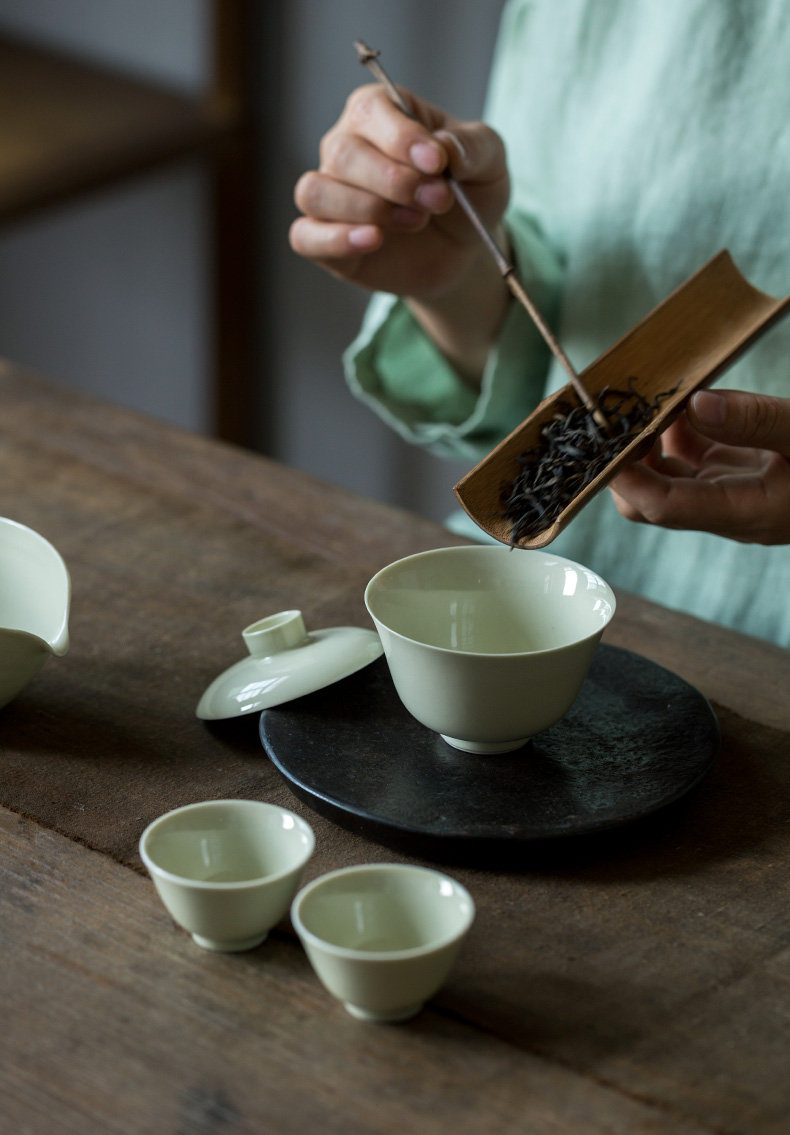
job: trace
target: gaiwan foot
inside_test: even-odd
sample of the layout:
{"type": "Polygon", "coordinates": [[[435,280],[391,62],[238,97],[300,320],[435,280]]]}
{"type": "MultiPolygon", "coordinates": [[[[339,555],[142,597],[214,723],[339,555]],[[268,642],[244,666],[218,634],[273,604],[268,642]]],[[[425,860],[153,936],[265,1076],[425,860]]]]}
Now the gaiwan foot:
{"type": "Polygon", "coordinates": [[[467,741],[447,736],[442,734],[442,739],[451,746],[461,751],[478,754],[493,755],[511,752],[524,746],[531,738],[524,738],[513,741],[491,743],[467,741]]]}
{"type": "Polygon", "coordinates": [[[403,1008],[387,1011],[374,1011],[365,1009],[348,1002],[344,1002],[344,1007],[355,1018],[363,1021],[375,1023],[394,1023],[404,1021],[417,1015],[423,1008],[423,1002],[403,1008]]]}
{"type": "Polygon", "coordinates": [[[194,942],[203,949],[218,952],[240,952],[253,949],[261,944],[267,937],[268,932],[244,939],[232,940],[217,940],[194,934],[190,935],[194,942]]]}

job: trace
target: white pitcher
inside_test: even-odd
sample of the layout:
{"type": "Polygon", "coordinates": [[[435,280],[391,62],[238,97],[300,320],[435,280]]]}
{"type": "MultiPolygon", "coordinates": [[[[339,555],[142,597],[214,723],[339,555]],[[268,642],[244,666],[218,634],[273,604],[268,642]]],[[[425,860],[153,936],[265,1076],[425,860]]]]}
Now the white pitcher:
{"type": "Polygon", "coordinates": [[[40,669],[50,654],[61,656],[67,652],[69,644],[68,623],[71,594],[71,582],[65,563],[55,548],[37,532],[13,520],[0,517],[0,708],[12,700],[40,669]]]}

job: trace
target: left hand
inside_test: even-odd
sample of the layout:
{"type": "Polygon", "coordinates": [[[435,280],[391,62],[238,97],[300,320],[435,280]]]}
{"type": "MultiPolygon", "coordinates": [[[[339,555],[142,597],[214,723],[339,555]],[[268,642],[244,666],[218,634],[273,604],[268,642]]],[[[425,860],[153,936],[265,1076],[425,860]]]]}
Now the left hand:
{"type": "Polygon", "coordinates": [[[666,430],[645,459],[629,466],[611,482],[610,488],[619,513],[631,520],[670,528],[706,531],[741,542],[774,545],[790,543],[790,400],[733,390],[698,392],[691,398],[686,413],[666,430]]]}

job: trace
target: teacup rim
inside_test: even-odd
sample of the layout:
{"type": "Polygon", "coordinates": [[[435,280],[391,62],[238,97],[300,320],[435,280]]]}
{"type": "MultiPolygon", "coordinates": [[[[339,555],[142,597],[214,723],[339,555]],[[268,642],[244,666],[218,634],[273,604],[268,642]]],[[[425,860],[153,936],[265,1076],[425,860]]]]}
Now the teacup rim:
{"type": "Polygon", "coordinates": [[[610,609],[606,621],[586,634],[559,645],[524,651],[489,651],[459,650],[448,647],[436,645],[406,634],[391,627],[372,610],[370,599],[371,588],[384,573],[410,561],[440,554],[460,552],[517,554],[525,549],[512,549],[504,545],[472,545],[451,545],[444,547],[428,549],[401,557],[379,569],[369,580],[364,591],[365,606],[375,624],[385,627],[388,633],[405,642],[417,644],[427,650],[452,656],[462,653],[464,657],[499,659],[538,657],[576,648],[599,637],[613,620],[617,606],[617,599],[613,587],[597,571],[567,557],[541,549],[527,549],[528,554],[543,560],[549,559],[589,573],[597,579],[606,593],[610,609]]]}
{"type": "Polygon", "coordinates": [[[383,863],[352,864],[320,875],[303,886],[295,896],[291,905],[290,917],[299,938],[322,950],[330,952],[336,957],[373,964],[379,962],[414,959],[432,954],[462,940],[468,933],[476,917],[476,907],[473,897],[465,886],[444,872],[414,864],[383,863]],[[468,903],[469,911],[464,923],[457,931],[423,945],[396,950],[369,951],[335,944],[309,930],[302,921],[298,908],[310,893],[330,880],[345,875],[371,873],[382,869],[388,871],[394,869],[404,870],[428,874],[451,883],[462,899],[468,903]]]}
{"type": "Polygon", "coordinates": [[[188,888],[226,892],[245,889],[263,884],[275,883],[304,868],[315,850],[316,840],[314,830],[308,822],[289,809],[269,802],[235,798],[224,798],[193,802],[167,811],[150,822],[143,831],[138,842],[138,850],[144,865],[152,875],[188,888]],[[302,854],[294,864],[277,872],[234,881],[216,881],[196,879],[170,871],[156,863],[145,849],[145,841],[157,825],[175,815],[207,805],[253,805],[293,818],[303,834],[309,838],[302,850],[302,854]]]}

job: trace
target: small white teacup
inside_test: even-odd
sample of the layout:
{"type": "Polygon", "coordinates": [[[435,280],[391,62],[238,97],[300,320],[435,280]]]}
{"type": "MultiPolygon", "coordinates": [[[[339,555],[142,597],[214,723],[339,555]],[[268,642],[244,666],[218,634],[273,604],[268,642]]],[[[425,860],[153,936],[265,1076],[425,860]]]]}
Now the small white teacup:
{"type": "Polygon", "coordinates": [[[353,1016],[366,1021],[386,1022],[403,1020],[415,1015],[444,983],[474,918],[475,906],[467,890],[450,877],[430,869],[398,864],[369,864],[341,869],[317,878],[298,892],[291,909],[291,920],[318,978],[331,995],[339,999],[353,1016]]]}
{"type": "Polygon", "coordinates": [[[433,550],[406,557],[382,569],[369,581],[364,599],[380,635],[395,688],[404,705],[415,718],[456,748],[475,753],[505,753],[522,746],[529,738],[556,723],[570,708],[584,681],[596,647],[615,610],[615,596],[605,581],[589,569],[547,552],[516,550],[503,546],[462,546],[433,550]]]}
{"type": "Polygon", "coordinates": [[[198,945],[209,950],[235,952],[254,948],[266,938],[268,931],[286,915],[315,845],[314,832],[304,820],[283,808],[258,801],[242,800],[215,800],[188,805],[162,815],[145,829],[139,843],[140,855],[168,912],[187,931],[198,945]]]}

